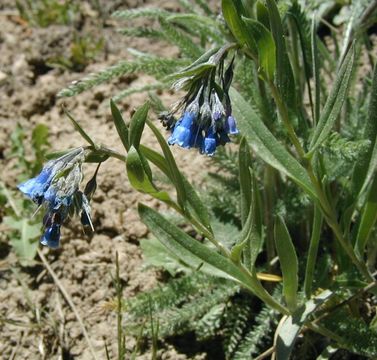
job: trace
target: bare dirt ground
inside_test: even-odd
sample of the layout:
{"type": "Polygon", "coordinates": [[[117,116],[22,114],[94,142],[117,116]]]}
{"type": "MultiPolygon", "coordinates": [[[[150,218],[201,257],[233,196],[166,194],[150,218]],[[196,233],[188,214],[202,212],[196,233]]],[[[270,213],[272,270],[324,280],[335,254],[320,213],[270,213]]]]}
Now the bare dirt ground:
{"type": "MultiPolygon", "coordinates": [[[[120,275],[124,285],[124,296],[128,297],[152,287],[156,284],[156,271],[144,269],[138,240],[148,235],[147,229],[139,220],[137,212],[137,202],[141,201],[158,208],[157,202],[132,190],[126,178],[124,164],[111,158],[101,168],[98,179],[98,187],[92,207],[95,233],[91,235],[84,234],[77,222],[73,221],[62,233],[62,243],[59,250],[51,250],[44,248],[43,252],[76,306],[84,322],[99,359],[105,359],[105,341],[109,347],[111,358],[116,356],[116,317],[105,305],[115,294],[110,273],[114,273],[116,251],[119,255],[120,275]]],[[[52,151],[82,145],[83,141],[63,114],[61,107],[63,100],[56,98],[57,92],[72,81],[128,57],[127,48],[132,47],[145,51],[176,55],[176,49],[146,41],[128,39],[115,32],[115,21],[110,19],[101,34],[105,39],[106,51],[99,54],[95,65],[89,65],[82,74],[47,66],[46,59],[67,50],[72,40],[72,30],[67,26],[52,25],[46,28],[36,28],[19,20],[17,11],[12,1],[1,0],[0,5],[0,70],[4,77],[0,83],[0,180],[13,190],[17,184],[14,166],[18,159],[6,160],[10,145],[10,136],[18,122],[24,128],[29,137],[34,126],[40,122],[49,126],[52,151]]],[[[92,359],[87,343],[71,307],[66,303],[57,286],[38,258],[34,266],[22,268],[8,243],[0,235],[0,315],[6,322],[0,321],[0,359],[92,359]]],[[[143,84],[149,80],[145,75],[124,78],[63,101],[74,116],[96,141],[122,151],[111,118],[109,107],[109,98],[133,83],[143,84]]],[[[206,168],[207,160],[196,153],[173,149],[179,156],[180,164],[189,178],[199,181],[206,168]]],[[[175,3],[160,0],[132,1],[104,1],[107,10],[113,7],[131,8],[141,4],[176,9],[175,3]]],[[[96,25],[99,16],[89,3],[82,1],[80,6],[83,11],[83,28],[98,32],[96,25]]],[[[203,359],[206,355],[198,353],[189,357],[168,344],[161,344],[160,355],[162,359],[203,359]]],[[[124,115],[128,120],[134,108],[142,104],[145,99],[143,95],[134,95],[119,103],[124,115]]],[[[161,94],[166,106],[172,102],[171,94],[161,94]]],[[[145,134],[142,142],[149,144],[155,142],[151,135],[145,134]]],[[[87,179],[93,174],[93,166],[87,166],[87,179]]],[[[146,353],[137,358],[149,360],[150,356],[146,353]]],[[[127,347],[131,348],[135,344],[130,339],[127,347]]]]}

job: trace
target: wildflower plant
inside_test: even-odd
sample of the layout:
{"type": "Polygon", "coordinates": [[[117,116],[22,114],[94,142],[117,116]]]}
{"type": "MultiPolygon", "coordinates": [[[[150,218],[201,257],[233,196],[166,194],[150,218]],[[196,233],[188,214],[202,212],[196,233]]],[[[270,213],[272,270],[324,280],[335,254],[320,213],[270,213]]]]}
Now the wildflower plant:
{"type": "Polygon", "coordinates": [[[85,188],[84,192],[80,191],[79,188],[82,178],[82,164],[85,159],[85,151],[82,147],[72,150],[56,159],[49,161],[37,176],[20,184],[18,188],[36,204],[45,208],[45,214],[43,220],[44,232],[41,238],[41,244],[54,248],[59,247],[60,233],[60,229],[62,224],[69,214],[81,213],[81,223],[85,226],[89,226],[93,229],[90,213],[90,207],[88,197],[90,197],[95,189],[96,175],[90,180],[85,188]]]}
{"type": "MultiPolygon", "coordinates": [[[[376,172],[377,72],[374,55],[370,51],[368,69],[360,78],[358,63],[362,54],[370,48],[364,46],[368,28],[375,19],[377,2],[354,2],[353,13],[360,15],[349,19],[344,37],[334,36],[336,58],[317,34],[318,22],[314,13],[305,13],[299,1],[279,1],[279,8],[274,0],[258,1],[222,0],[222,13],[219,17],[202,1],[180,1],[188,13],[178,13],[149,8],[119,11],[114,16],[128,20],[143,16],[156,18],[159,28],[128,28],[121,31],[129,35],[159,38],[178,46],[182,56],[178,59],[163,58],[133,50],[136,60],[122,62],[73,84],[60,92],[60,96],[72,96],[120,75],[141,71],[155,75],[157,82],[140,88],[127,89],[113,98],[110,103],[114,124],[126,152],[118,153],[97,143],[71,118],[76,128],[89,145],[46,165],[40,176],[19,187],[33,199],[46,205],[47,219],[44,238],[53,238],[54,213],[64,214],[79,191],[80,174],[69,176],[84,161],[101,162],[112,156],[125,163],[128,178],[134,189],[162,201],[195,230],[196,237],[190,236],[160,213],[141,203],[138,208],[141,219],[169,253],[189,267],[216,278],[228,291],[219,291],[218,300],[205,309],[205,294],[201,303],[206,311],[197,314],[207,318],[215,306],[224,305],[240,286],[264,304],[263,311],[272,319],[269,309],[281,315],[268,354],[275,353],[276,359],[286,359],[299,353],[295,346],[300,334],[304,334],[304,347],[314,343],[318,353],[342,349],[372,358],[377,356],[375,277],[376,241],[376,172]],[[238,154],[236,165],[238,177],[239,217],[231,220],[236,229],[224,240],[220,233],[214,205],[199,194],[179,169],[169,145],[198,149],[201,154],[215,156],[219,146],[225,145],[237,134],[238,154]],[[186,93],[170,110],[157,114],[170,133],[163,135],[148,114],[151,107],[162,108],[152,93],[149,102],[138,108],[128,123],[124,119],[115,102],[132,93],[167,88],[172,84],[186,93]],[[150,163],[163,173],[175,188],[175,194],[158,187],[150,163]],[[161,152],[151,149],[141,141],[145,125],[149,127],[158,141],[161,152]],[[50,172],[54,165],[69,158],[67,172],[50,172]],[[282,282],[281,292],[275,284],[282,282]],[[362,316],[359,309],[367,309],[362,316]]],[[[252,330],[242,326],[238,337],[234,336],[228,358],[236,358],[235,354],[251,354],[255,349],[252,330]]],[[[77,209],[89,217],[84,200],[77,209]]],[[[242,322],[251,321],[247,315],[242,322]]]]}

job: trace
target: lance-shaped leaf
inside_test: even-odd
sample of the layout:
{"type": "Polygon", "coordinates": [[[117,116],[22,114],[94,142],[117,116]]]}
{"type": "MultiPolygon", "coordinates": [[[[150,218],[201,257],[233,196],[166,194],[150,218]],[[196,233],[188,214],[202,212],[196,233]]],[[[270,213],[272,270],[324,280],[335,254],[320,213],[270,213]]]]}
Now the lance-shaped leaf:
{"type": "Polygon", "coordinates": [[[367,243],[371,232],[377,220],[377,177],[374,177],[373,181],[368,194],[366,201],[362,210],[361,217],[358,227],[356,241],[355,246],[355,250],[358,256],[362,259],[365,247],[367,243]]]}
{"type": "Polygon", "coordinates": [[[275,43],[276,49],[276,78],[277,86],[284,101],[288,104],[290,109],[294,110],[296,107],[296,97],[294,77],[286,46],[283,27],[281,19],[275,0],[267,0],[266,3],[269,12],[270,26],[275,43]]]}
{"type": "Polygon", "coordinates": [[[234,88],[230,88],[230,92],[233,108],[233,112],[237,120],[238,128],[243,135],[254,152],[267,163],[276,169],[289,177],[294,181],[313,198],[317,198],[309,177],[306,171],[298,162],[274,136],[265,125],[258,115],[254,112],[252,108],[238,92],[234,88]]]}
{"type": "Polygon", "coordinates": [[[133,146],[131,146],[128,153],[126,164],[128,178],[132,186],[137,190],[144,193],[147,193],[158,199],[163,201],[169,204],[173,203],[168,193],[164,191],[160,191],[156,188],[152,182],[151,177],[148,173],[150,169],[146,167],[147,162],[142,156],[133,146]]]}
{"type": "Polygon", "coordinates": [[[140,141],[149,110],[149,103],[147,102],[136,110],[131,119],[129,129],[129,141],[130,146],[134,146],[137,150],[138,149],[140,142],[140,141]]]}
{"type": "Polygon", "coordinates": [[[64,107],[63,108],[64,112],[68,117],[72,123],[74,127],[87,142],[94,148],[96,148],[96,146],[94,142],[90,137],[79,124],[73,117],[68,110],[64,107]]]}
{"type": "Polygon", "coordinates": [[[263,24],[256,21],[252,19],[247,18],[243,18],[243,19],[250,34],[252,35],[257,47],[259,64],[263,71],[266,75],[268,79],[272,80],[273,79],[276,66],[276,52],[275,43],[271,33],[263,24]]]}
{"type": "Polygon", "coordinates": [[[141,144],[139,148],[139,150],[143,153],[145,157],[155,165],[170,179],[170,170],[166,160],[161,154],[154,150],[146,146],[141,144]]]}
{"type": "Polygon", "coordinates": [[[182,175],[179,170],[177,166],[174,158],[168,145],[158,129],[154,125],[151,121],[148,121],[148,125],[156,137],[159,143],[164,155],[169,171],[167,175],[172,181],[177,190],[177,194],[178,202],[184,206],[187,200],[187,197],[184,184],[183,183],[182,175]]]}
{"type": "Polygon", "coordinates": [[[320,119],[314,131],[310,144],[309,153],[311,153],[328,138],[328,137],[339,114],[345,99],[346,98],[351,81],[351,76],[353,71],[355,54],[354,53],[354,48],[351,48],[344,61],[338,73],[329,97],[326,102],[321,114],[320,119]]]}
{"type": "Polygon", "coordinates": [[[316,263],[319,244],[321,233],[323,218],[323,216],[318,206],[315,206],[314,213],[314,217],[312,227],[312,232],[311,236],[310,243],[306,265],[304,285],[304,289],[306,297],[310,299],[312,292],[312,284],[314,276],[314,272],[316,263]]]}
{"type": "Polygon", "coordinates": [[[275,242],[283,277],[283,294],[288,307],[293,312],[297,306],[298,275],[298,262],[296,252],[291,238],[283,219],[279,216],[276,221],[275,226],[275,242]]]}
{"type": "Polygon", "coordinates": [[[319,121],[320,115],[320,66],[318,49],[317,42],[317,30],[315,16],[312,20],[311,31],[311,43],[312,65],[313,80],[314,90],[314,122],[315,126],[319,121]]]}
{"type": "Polygon", "coordinates": [[[269,13],[267,8],[262,1],[257,1],[256,6],[256,15],[258,22],[262,23],[267,29],[270,29],[269,13]]]}
{"type": "MultiPolygon", "coordinates": [[[[249,270],[253,271],[255,268],[255,262],[260,251],[262,243],[261,229],[258,226],[256,219],[256,214],[259,210],[257,207],[258,203],[256,200],[257,194],[253,192],[253,197],[250,203],[250,207],[246,221],[243,227],[239,238],[237,242],[232,249],[231,254],[231,259],[237,263],[240,262],[242,253],[245,265],[249,270]]],[[[250,183],[250,188],[252,188],[252,183],[250,183]]],[[[253,180],[250,178],[251,182],[253,180]]]]}
{"type": "Polygon", "coordinates": [[[353,177],[354,188],[356,193],[359,194],[363,193],[366,188],[375,174],[377,167],[377,66],[376,64],[374,71],[373,79],[371,87],[367,121],[366,121],[364,133],[364,139],[370,140],[370,145],[366,153],[355,165],[353,177]]]}
{"type": "Polygon", "coordinates": [[[130,146],[129,139],[129,133],[128,128],[120,112],[120,111],[114,101],[111,98],[110,103],[111,111],[114,123],[119,136],[126,150],[127,151],[128,151],[130,146]]]}
{"type": "Polygon", "coordinates": [[[239,148],[239,158],[238,156],[239,164],[239,178],[241,198],[241,220],[242,224],[246,223],[251,205],[252,194],[251,181],[251,175],[249,170],[252,164],[250,149],[245,138],[246,137],[242,137],[239,148]]]}
{"type": "MultiPolygon", "coordinates": [[[[161,164],[166,170],[166,174],[176,187],[177,193],[178,201],[182,206],[185,211],[186,204],[188,204],[195,214],[198,221],[200,221],[207,229],[211,231],[211,228],[209,216],[207,209],[193,187],[179,170],[169,146],[164,138],[152,122],[148,121],[148,125],[151,129],[156,137],[159,143],[164,155],[165,162],[167,166],[161,164]]],[[[155,165],[159,166],[157,163],[155,165]]]]}
{"type": "Polygon", "coordinates": [[[305,323],[309,316],[321,305],[328,299],[332,296],[333,292],[326,290],[314,298],[308,301],[302,306],[295,311],[291,316],[286,317],[284,321],[280,324],[277,330],[276,344],[275,348],[276,356],[277,360],[285,360],[289,359],[296,340],[302,327],[305,323]]]}
{"type": "Polygon", "coordinates": [[[234,37],[241,46],[247,45],[253,54],[257,55],[256,45],[253,39],[248,32],[247,28],[241,17],[247,15],[241,0],[222,0],[222,12],[225,20],[234,37]]]}
{"type": "Polygon", "coordinates": [[[191,237],[167,220],[156,211],[142,204],[139,204],[139,213],[142,220],[165,247],[170,251],[180,258],[186,263],[196,268],[201,264],[210,266],[216,270],[215,276],[221,275],[235,280],[243,284],[248,288],[248,278],[232,261],[201,243],[191,237]]]}

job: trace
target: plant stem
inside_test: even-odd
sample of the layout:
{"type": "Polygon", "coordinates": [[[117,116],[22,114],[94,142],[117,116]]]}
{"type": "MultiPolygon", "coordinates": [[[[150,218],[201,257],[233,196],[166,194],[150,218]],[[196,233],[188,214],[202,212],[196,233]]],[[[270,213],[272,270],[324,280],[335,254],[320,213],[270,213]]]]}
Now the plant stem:
{"type": "Polygon", "coordinates": [[[332,207],[325,194],[316,176],[315,177],[310,161],[307,165],[307,171],[309,176],[316,191],[318,198],[319,204],[327,223],[333,231],[337,239],[353,263],[368,281],[374,281],[365,264],[358,259],[350,242],[344,237],[339,224],[337,218],[334,208],[332,207]]]}
{"type": "Polygon", "coordinates": [[[314,218],[312,228],[312,232],[308,254],[308,259],[307,259],[305,275],[304,286],[304,291],[307,299],[309,299],[311,296],[312,285],[315,265],[317,257],[318,250],[321,231],[323,217],[321,213],[319,208],[315,205],[314,212],[314,218]]]}
{"type": "Polygon", "coordinates": [[[337,239],[351,260],[368,281],[373,281],[373,280],[365,264],[360,261],[357,257],[352,246],[343,235],[335,213],[335,211],[329,202],[312,168],[311,162],[305,156],[304,150],[300,143],[292,125],[289,119],[288,111],[286,105],[282,100],[278,90],[273,82],[271,80],[269,83],[272,95],[276,103],[280,116],[287,131],[288,135],[298,154],[301,161],[305,163],[307,172],[316,191],[320,207],[328,224],[332,229],[337,239]]]}
{"type": "Polygon", "coordinates": [[[282,121],[287,131],[288,135],[298,154],[300,159],[303,160],[305,157],[305,151],[301,145],[289,118],[288,111],[286,105],[282,100],[278,90],[273,82],[269,81],[270,90],[276,104],[282,121]]]}
{"type": "Polygon", "coordinates": [[[106,154],[110,157],[111,157],[115,158],[124,162],[126,161],[127,157],[116,151],[108,148],[102,145],[99,145],[96,150],[98,150],[106,154]]]}

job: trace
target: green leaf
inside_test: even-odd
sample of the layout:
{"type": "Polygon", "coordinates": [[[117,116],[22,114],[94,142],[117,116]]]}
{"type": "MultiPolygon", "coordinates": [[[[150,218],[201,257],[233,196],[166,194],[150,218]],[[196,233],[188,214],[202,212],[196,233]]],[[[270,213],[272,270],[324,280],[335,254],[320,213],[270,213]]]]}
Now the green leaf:
{"type": "Polygon", "coordinates": [[[25,266],[29,265],[31,260],[35,258],[37,252],[38,244],[37,240],[40,235],[40,224],[31,223],[28,219],[23,218],[19,219],[9,216],[4,218],[4,224],[8,226],[12,229],[16,231],[16,235],[10,234],[10,242],[12,246],[22,265],[25,266]]]}
{"type": "Polygon", "coordinates": [[[257,54],[256,45],[253,40],[249,35],[245,24],[242,20],[241,16],[245,16],[247,15],[241,0],[222,0],[222,12],[225,20],[234,37],[241,46],[247,45],[253,54],[257,54]]]}
{"type": "Polygon", "coordinates": [[[198,221],[202,223],[208,230],[212,231],[211,228],[209,215],[207,209],[193,187],[179,170],[169,146],[160,132],[151,121],[147,121],[148,126],[150,127],[157,139],[164,154],[164,157],[154,152],[147,148],[143,147],[143,152],[146,151],[146,155],[155,165],[159,167],[172,182],[176,188],[178,201],[182,206],[184,211],[188,211],[185,207],[187,202],[193,211],[198,221]]]}
{"type": "Polygon", "coordinates": [[[176,188],[177,194],[178,203],[184,208],[187,200],[187,195],[186,193],[182,175],[179,170],[169,147],[169,146],[160,132],[152,122],[148,121],[147,123],[150,128],[156,137],[159,143],[162,150],[168,166],[169,172],[167,175],[171,180],[176,188]]]}
{"type": "Polygon", "coordinates": [[[318,147],[322,143],[327,139],[338,116],[348,92],[351,81],[351,76],[353,71],[355,54],[353,46],[346,57],[337,75],[335,82],[321,114],[320,119],[314,131],[309,148],[309,153],[312,154],[318,147]]]}
{"type": "Polygon", "coordinates": [[[79,124],[72,116],[68,110],[64,107],[63,108],[64,112],[68,117],[72,123],[74,127],[87,142],[95,148],[96,148],[96,146],[94,142],[90,137],[83,129],[79,124]]]}
{"type": "Polygon", "coordinates": [[[254,268],[255,262],[260,250],[262,239],[261,233],[262,227],[261,220],[259,217],[260,209],[259,194],[255,178],[252,175],[251,170],[252,160],[249,147],[245,137],[242,136],[239,149],[239,177],[241,197],[241,219],[243,227],[238,245],[242,244],[245,266],[250,270],[254,268]]]}
{"type": "Polygon", "coordinates": [[[170,276],[175,276],[182,271],[187,272],[187,265],[183,264],[181,260],[168,250],[159,240],[155,238],[149,239],[140,239],[140,246],[143,253],[144,263],[147,265],[151,265],[157,267],[162,268],[169,272],[170,276]]]}
{"type": "Polygon", "coordinates": [[[244,225],[247,219],[251,205],[252,196],[251,179],[250,168],[252,164],[252,161],[249,147],[245,137],[243,136],[241,139],[239,147],[239,178],[241,198],[241,221],[244,225]]]}
{"type": "Polygon", "coordinates": [[[99,149],[95,150],[93,150],[85,156],[85,162],[90,163],[100,163],[106,161],[109,157],[109,155],[101,150],[99,149]]]}
{"type": "Polygon", "coordinates": [[[249,241],[246,249],[248,249],[247,255],[250,259],[250,268],[255,270],[255,263],[260,252],[262,246],[263,240],[263,234],[262,213],[261,198],[256,179],[255,175],[251,174],[252,180],[251,187],[252,185],[252,208],[251,206],[253,226],[252,231],[250,235],[249,241]]]}
{"type": "Polygon", "coordinates": [[[283,277],[283,294],[288,307],[293,312],[297,306],[298,275],[298,261],[295,249],[291,238],[283,219],[279,216],[276,220],[275,227],[275,242],[283,277]]]}
{"type": "Polygon", "coordinates": [[[201,63],[196,65],[189,68],[190,69],[180,71],[169,76],[168,77],[167,79],[176,79],[189,77],[194,76],[199,76],[211,69],[215,68],[216,66],[215,64],[211,63],[201,63]]]}
{"type": "Polygon", "coordinates": [[[133,187],[138,191],[152,195],[152,196],[169,204],[173,203],[168,193],[164,191],[160,191],[155,187],[147,173],[145,166],[145,160],[143,161],[138,151],[132,146],[131,146],[129,150],[126,162],[127,174],[130,182],[133,187]]]}
{"type": "Polygon", "coordinates": [[[314,93],[315,94],[314,101],[314,122],[315,126],[319,121],[320,117],[320,73],[319,58],[317,42],[317,30],[315,17],[313,17],[311,29],[311,44],[312,64],[313,66],[312,71],[314,75],[313,77],[314,93]]]}
{"type": "Polygon", "coordinates": [[[233,88],[230,88],[230,95],[233,106],[233,111],[237,121],[238,127],[240,131],[246,139],[253,151],[267,163],[293,180],[313,198],[316,199],[316,194],[309,177],[306,171],[298,162],[274,136],[268,129],[263,122],[241,95],[233,88]]]}
{"type": "Polygon", "coordinates": [[[312,231],[308,253],[308,256],[306,266],[304,285],[304,289],[306,297],[309,298],[311,297],[312,289],[312,285],[317,257],[318,250],[321,233],[323,218],[321,211],[317,206],[315,206],[314,213],[314,218],[312,227],[312,231]]]}
{"type": "Polygon", "coordinates": [[[365,156],[361,158],[359,162],[355,164],[353,176],[354,189],[357,194],[362,194],[367,187],[375,173],[377,166],[377,64],[374,69],[374,72],[372,84],[370,91],[370,97],[367,121],[365,125],[364,138],[370,141],[370,146],[365,156]]]}
{"type": "MultiPolygon", "coordinates": [[[[243,250],[245,266],[250,270],[255,270],[255,262],[260,251],[262,243],[262,239],[261,234],[256,223],[256,212],[260,209],[257,209],[256,193],[254,193],[252,201],[250,203],[250,208],[248,214],[247,220],[242,229],[239,239],[236,244],[232,249],[231,256],[234,261],[239,262],[241,257],[241,253],[243,250]]],[[[252,183],[248,184],[252,189],[252,183]]],[[[253,180],[250,178],[251,182],[253,180]]]]}
{"type": "MultiPolygon", "coordinates": [[[[185,74],[185,75],[182,76],[188,76],[184,73],[191,70],[199,65],[204,65],[202,64],[210,65],[212,64],[208,62],[211,57],[219,51],[220,47],[216,46],[218,47],[215,47],[211,48],[202,55],[196,60],[188,66],[182,69],[178,74],[185,74]]],[[[215,67],[215,65],[213,63],[211,67],[215,67]]]]}
{"type": "Polygon", "coordinates": [[[267,76],[267,79],[273,80],[276,66],[276,49],[274,40],[270,31],[262,24],[252,19],[247,18],[243,18],[243,19],[250,34],[252,34],[256,44],[258,52],[259,65],[267,76]]]}
{"type": "Polygon", "coordinates": [[[137,150],[139,146],[142,134],[147,117],[149,109],[149,103],[147,102],[140,107],[139,107],[133,115],[130,122],[129,131],[129,138],[128,142],[130,146],[134,146],[137,150]]]}
{"type": "Polygon", "coordinates": [[[257,1],[256,6],[256,15],[258,22],[259,22],[264,25],[268,30],[270,27],[269,15],[267,7],[260,1],[257,1]]]}
{"type": "Polygon", "coordinates": [[[187,179],[183,175],[183,182],[189,205],[191,210],[193,210],[195,216],[198,221],[202,224],[211,232],[212,232],[211,224],[209,215],[208,210],[197,193],[194,188],[187,179]]]}
{"type": "Polygon", "coordinates": [[[176,255],[186,263],[196,268],[203,264],[207,266],[211,266],[215,270],[212,275],[217,276],[221,275],[224,277],[231,278],[248,287],[248,279],[244,273],[231,261],[214,250],[209,248],[191,237],[167,220],[156,211],[142,204],[139,204],[139,214],[142,220],[167,249],[176,255]]]}
{"type": "Polygon", "coordinates": [[[130,147],[129,138],[129,133],[128,128],[117,106],[113,100],[112,98],[110,101],[111,112],[116,129],[126,151],[128,151],[130,147]]]}
{"type": "Polygon", "coordinates": [[[314,298],[308,301],[302,306],[295,311],[292,315],[287,317],[279,326],[277,330],[276,345],[275,349],[276,355],[277,360],[285,360],[289,359],[296,340],[302,327],[305,323],[309,315],[310,315],[321,305],[334,294],[330,290],[326,290],[314,298]]]}
{"type": "Polygon", "coordinates": [[[139,148],[139,151],[141,151],[145,157],[155,165],[170,179],[170,172],[169,167],[166,160],[161,154],[154,150],[146,146],[141,144],[139,148]]]}
{"type": "Polygon", "coordinates": [[[282,97],[290,109],[295,110],[296,108],[296,97],[294,77],[286,46],[283,27],[281,19],[275,0],[267,0],[266,3],[269,12],[270,26],[276,48],[276,78],[277,86],[282,97]]]}
{"type": "Polygon", "coordinates": [[[360,221],[358,225],[357,235],[356,239],[355,248],[356,253],[362,260],[364,252],[366,246],[369,239],[370,234],[376,222],[377,218],[377,177],[374,177],[373,181],[368,194],[366,202],[363,207],[360,221]]]}

